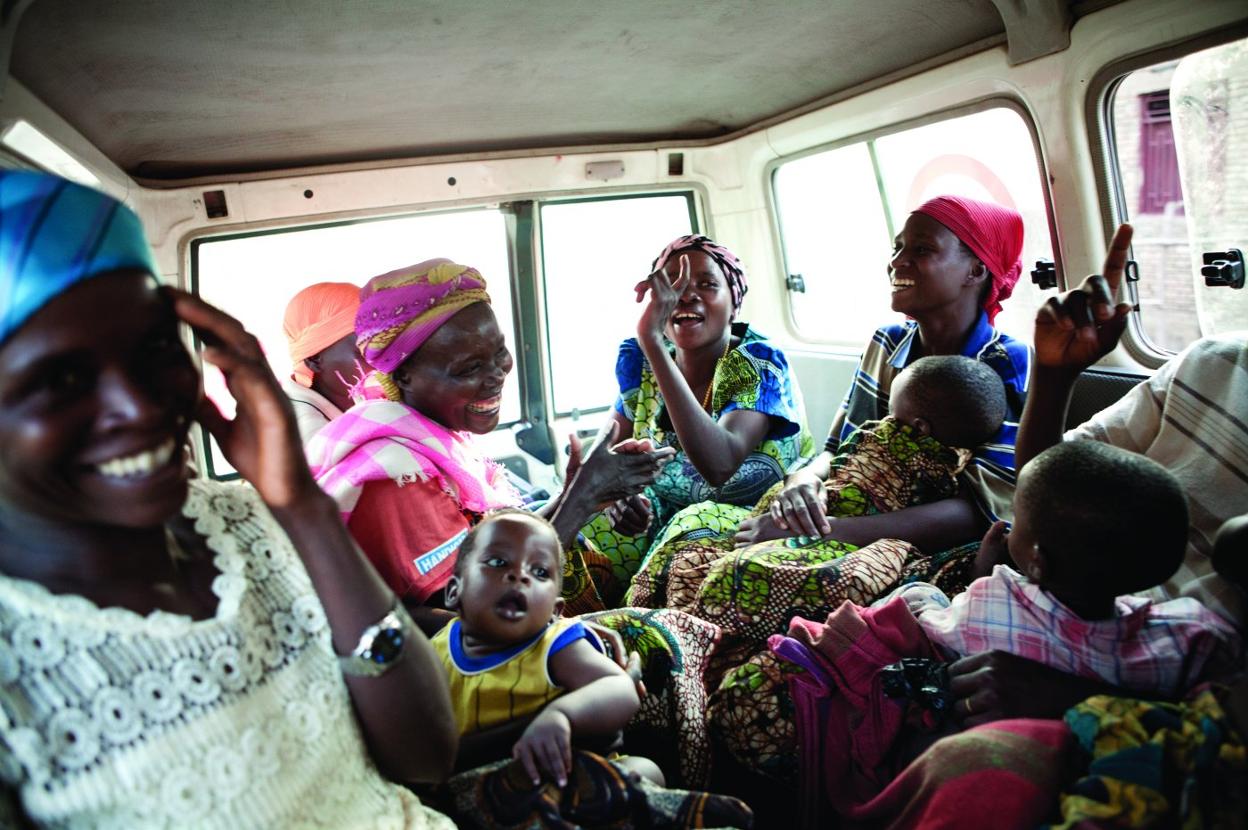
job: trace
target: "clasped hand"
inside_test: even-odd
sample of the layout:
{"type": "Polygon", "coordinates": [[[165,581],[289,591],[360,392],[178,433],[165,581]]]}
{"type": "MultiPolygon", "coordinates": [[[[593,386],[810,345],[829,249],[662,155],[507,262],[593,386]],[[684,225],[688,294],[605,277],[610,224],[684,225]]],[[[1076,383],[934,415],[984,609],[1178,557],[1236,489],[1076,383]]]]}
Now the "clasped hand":
{"type": "Polygon", "coordinates": [[[619,426],[612,420],[607,431],[589,453],[583,455],[581,440],[574,434],[570,436],[570,455],[565,474],[565,489],[569,492],[575,490],[589,501],[595,509],[603,509],[636,495],[646,486],[654,481],[662,469],[675,455],[675,449],[670,447],[655,448],[649,440],[628,439],[615,443],[619,426]]]}

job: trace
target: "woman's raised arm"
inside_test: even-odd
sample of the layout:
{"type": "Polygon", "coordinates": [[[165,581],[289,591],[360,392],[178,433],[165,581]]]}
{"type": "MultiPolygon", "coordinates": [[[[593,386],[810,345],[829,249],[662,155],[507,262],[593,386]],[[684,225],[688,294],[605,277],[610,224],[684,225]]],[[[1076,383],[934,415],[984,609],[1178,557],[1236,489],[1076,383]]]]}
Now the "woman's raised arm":
{"type": "Polygon", "coordinates": [[[1046,302],[1037,312],[1034,333],[1035,363],[1031,385],[1021,421],[1015,451],[1017,468],[1021,469],[1031,458],[1061,441],[1073,386],[1080,373],[1114,349],[1126,325],[1131,306],[1125,303],[1114,303],[1129,253],[1133,231],[1130,225],[1119,226],[1111,242],[1103,267],[1103,275],[1091,275],[1075,288],[1046,302]]]}
{"type": "MultiPolygon", "coordinates": [[[[770,427],[770,417],[757,411],[733,410],[717,420],[708,413],[703,401],[698,399],[676,361],[665,347],[664,330],[677,308],[682,294],[690,285],[691,279],[688,253],[680,256],[680,272],[673,282],[661,268],[636,286],[637,302],[642,302],[648,292],[650,299],[639,320],[637,328],[638,342],[653,372],[674,429],[689,460],[710,485],[718,487],[732,477],[748,455],[765,437],[770,427]]],[[[726,346],[716,345],[718,350],[708,368],[708,384],[713,383],[713,374],[718,358],[726,352],[726,346]]]]}
{"type": "MultiPolygon", "coordinates": [[[[317,486],[308,469],[290,406],[267,364],[257,341],[237,320],[185,292],[169,289],[179,318],[193,328],[205,344],[204,359],[220,368],[238,407],[234,420],[226,419],[211,401],[206,400],[198,415],[239,473],[254,487],[291,540],[324,607],[332,633],[333,646],[340,655],[352,653],[364,632],[395,608],[397,600],[355,544],[342,523],[336,503],[317,486]]],[[[439,782],[452,770],[458,738],[446,680],[427,638],[413,625],[406,625],[403,656],[383,676],[346,678],[363,732],[378,767],[394,779],[409,782],[439,782]]]]}

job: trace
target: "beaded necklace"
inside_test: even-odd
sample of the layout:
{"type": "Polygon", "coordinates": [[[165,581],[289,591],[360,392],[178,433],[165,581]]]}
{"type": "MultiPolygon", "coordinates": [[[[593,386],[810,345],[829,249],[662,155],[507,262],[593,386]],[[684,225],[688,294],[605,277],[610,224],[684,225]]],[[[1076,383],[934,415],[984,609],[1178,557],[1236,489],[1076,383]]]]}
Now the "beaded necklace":
{"type": "Polygon", "coordinates": [[[730,334],[723,353],[717,360],[713,368],[711,378],[702,401],[702,408],[710,414],[710,408],[709,410],[714,384],[715,373],[716,375],[720,362],[725,359],[731,347],[732,336],[730,334]]]}

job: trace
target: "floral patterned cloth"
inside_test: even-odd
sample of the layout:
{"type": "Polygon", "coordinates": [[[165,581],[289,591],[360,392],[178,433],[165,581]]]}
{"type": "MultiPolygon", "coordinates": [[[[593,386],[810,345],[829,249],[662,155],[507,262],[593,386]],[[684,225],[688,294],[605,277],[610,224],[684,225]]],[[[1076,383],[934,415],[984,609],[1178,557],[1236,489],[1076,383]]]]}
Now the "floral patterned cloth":
{"type": "Polygon", "coordinates": [[[1179,704],[1100,696],[1090,698],[1066,712],[1065,721],[1074,734],[1086,773],[1061,795],[1061,822],[1053,828],[1115,827],[1130,828],[1172,827],[1187,830],[1242,827],[1248,812],[1248,749],[1220,704],[1215,688],[1204,688],[1179,704]]]}
{"type": "MultiPolygon", "coordinates": [[[[832,539],[808,541],[790,539],[759,544],[734,552],[731,537],[742,519],[765,513],[784,484],[780,481],[767,492],[752,511],[730,510],[714,503],[691,506],[677,514],[640,567],[624,600],[629,604],[647,607],[675,607],[700,615],[709,609],[716,624],[734,626],[719,617],[725,607],[738,604],[741,617],[758,624],[758,608],[766,605],[777,619],[756,632],[759,638],[784,631],[791,616],[813,606],[819,620],[829,612],[819,597],[827,588],[820,583],[840,579],[840,573],[819,576],[819,569],[855,550],[855,546],[832,539]],[[799,605],[777,605],[777,589],[799,605]]],[[[828,516],[845,517],[889,512],[954,496],[958,489],[957,477],[972,458],[969,450],[948,448],[929,436],[922,435],[891,417],[860,426],[841,446],[825,482],[828,516]]],[[[905,543],[884,540],[875,544],[898,550],[898,563],[906,561],[905,543]]],[[[879,581],[872,578],[870,585],[873,590],[879,581]]]]}
{"type": "MultiPolygon", "coordinates": [[[[755,772],[793,785],[797,779],[797,744],[793,706],[786,681],[797,669],[776,658],[764,645],[767,635],[782,632],[792,617],[822,619],[844,600],[864,605],[889,593],[898,585],[917,581],[930,582],[951,596],[966,589],[978,547],[977,542],[927,557],[915,547],[892,539],[862,547],[834,561],[809,568],[802,579],[803,567],[790,562],[785,572],[772,571],[772,581],[762,581],[773,593],[776,611],[763,604],[756,622],[744,613],[735,617],[742,623],[724,631],[724,643],[711,661],[707,684],[711,691],[708,714],[712,734],[739,763],[755,772]],[[803,597],[802,585],[811,586],[805,594],[806,609],[796,610],[795,597],[803,597]]],[[[803,555],[799,548],[788,553],[803,555]]]]}
{"type": "MultiPolygon", "coordinates": [[[[768,542],[736,550],[731,536],[743,518],[765,512],[781,485],[775,485],[753,509],[717,504],[697,505],[677,513],[635,577],[626,601],[639,606],[668,606],[715,624],[723,631],[723,640],[707,667],[706,686],[711,690],[709,714],[712,731],[734,758],[751,770],[791,783],[797,774],[793,709],[785,681],[792,672],[765,649],[768,636],[785,632],[793,618],[823,619],[845,600],[866,606],[904,582],[930,581],[953,593],[965,589],[978,546],[977,542],[929,557],[910,543],[885,539],[860,548],[834,540],[768,542]]],[[[865,515],[946,498],[957,491],[957,477],[969,461],[970,452],[949,448],[889,418],[857,429],[834,460],[826,483],[832,515],[865,515]]]]}
{"type": "MultiPolygon", "coordinates": [[[[815,454],[815,441],[806,426],[801,393],[784,353],[755,331],[740,323],[733,325],[733,334],[741,341],[718,362],[712,382],[710,413],[716,419],[735,409],[758,411],[771,416],[771,428],[761,443],[744,460],[735,474],[720,487],[712,487],[690,463],[668,418],[656,380],[636,338],[622,343],[615,373],[621,390],[614,409],[634,424],[632,437],[652,440],[656,445],[676,447],[677,454],[645,492],[654,507],[654,519],[646,533],[629,537],[615,532],[603,515],[592,520],[584,531],[590,543],[611,561],[620,590],[626,587],[654,539],[677,511],[689,505],[707,501],[752,506],[765,491],[815,454]]],[[[609,604],[619,601],[621,595],[603,597],[609,604]]]]}
{"type": "Polygon", "coordinates": [[[622,608],[590,615],[585,618],[617,631],[621,635],[626,651],[639,653],[647,693],[638,712],[625,730],[626,747],[633,753],[649,757],[662,767],[668,782],[690,787],[705,787],[711,779],[711,743],[707,720],[708,691],[705,681],[712,655],[720,641],[720,631],[716,626],[678,611],[663,609],[622,608]]]}
{"type": "Polygon", "coordinates": [[[574,751],[567,785],[563,789],[548,781],[535,787],[518,761],[504,761],[457,775],[447,785],[454,801],[447,807],[463,829],[484,830],[570,830],[583,827],[598,830],[622,830],[641,827],[676,830],[717,827],[751,828],[754,816],[744,802],[729,796],[665,788],[631,775],[611,761],[585,751],[574,751]]]}
{"type": "Polygon", "coordinates": [[[250,487],[193,481],[183,512],[214,553],[216,614],[205,621],[158,611],[145,617],[121,608],[100,608],[80,596],[52,594],[36,583],[0,576],[0,814],[25,814],[36,826],[111,828],[196,827],[200,828],[305,827],[450,828],[450,820],[422,806],[407,789],[383,780],[369,759],[332,646],[324,611],[295,550],[250,487]]]}

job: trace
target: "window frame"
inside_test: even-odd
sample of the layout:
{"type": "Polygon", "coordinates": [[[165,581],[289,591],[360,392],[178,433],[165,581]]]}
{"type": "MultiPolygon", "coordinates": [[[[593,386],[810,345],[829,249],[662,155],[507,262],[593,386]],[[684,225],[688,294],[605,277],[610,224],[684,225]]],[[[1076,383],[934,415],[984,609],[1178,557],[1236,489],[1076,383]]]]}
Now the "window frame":
{"type": "MultiPolygon", "coordinates": [[[[995,94],[963,102],[959,104],[817,145],[773,159],[764,167],[764,185],[776,259],[777,273],[787,279],[789,272],[776,190],[776,172],[785,164],[814,155],[933,124],[998,108],[1008,108],[1020,116],[1030,137],[1052,245],[1053,258],[1060,285],[1064,283],[1064,268],[1055,218],[1050,181],[1037,127],[1031,112],[1021,100],[1010,96],[995,94]]],[[[791,333],[802,342],[823,347],[831,353],[857,354],[862,346],[845,344],[838,341],[815,337],[798,326],[794,306],[794,292],[785,288],[786,322],[791,333]]],[[[872,157],[880,204],[885,209],[885,222],[895,236],[891,214],[873,147],[867,149],[872,157]]],[[[1019,279],[1030,279],[1031,268],[1025,267],[1019,279]]]]}
{"type": "MultiPolygon", "coordinates": [[[[1248,38],[1248,23],[1241,23],[1221,30],[1175,41],[1163,46],[1138,53],[1106,64],[1091,78],[1085,103],[1085,117],[1104,236],[1106,240],[1111,239],[1123,216],[1132,216],[1120,173],[1116,131],[1111,110],[1114,99],[1124,79],[1133,72],[1170,60],[1177,60],[1196,52],[1248,38]]],[[[1177,354],[1161,347],[1148,336],[1135,297],[1128,293],[1127,300],[1135,302],[1136,308],[1128,317],[1128,324],[1121,341],[1132,358],[1149,369],[1156,369],[1177,354]]],[[[1060,283],[1068,290],[1073,287],[1064,280],[1060,283]]]]}
{"type": "MultiPolygon", "coordinates": [[[[498,210],[506,216],[507,210],[497,202],[478,203],[362,216],[344,217],[309,223],[296,223],[232,230],[209,228],[184,240],[187,260],[187,291],[200,297],[200,278],[199,249],[204,244],[282,234],[302,232],[401,219],[488,210],[498,210]]],[[[242,479],[238,472],[217,472],[211,447],[211,435],[205,426],[199,425],[195,431],[207,477],[216,481],[228,482],[242,479]]],[[[508,289],[513,292],[512,303],[513,331],[520,337],[519,298],[514,294],[518,288],[515,272],[515,256],[510,237],[503,240],[507,250],[509,266],[508,289]]],[[[523,386],[519,391],[520,417],[515,420],[499,423],[494,430],[509,429],[528,420],[523,386]]],[[[190,329],[190,346],[193,356],[203,372],[202,348],[204,344],[197,333],[190,329]]],[[[527,357],[517,343],[517,354],[513,355],[520,376],[525,377],[524,366],[527,357]]]]}
{"type": "MultiPolygon", "coordinates": [[[[677,182],[663,186],[589,195],[580,195],[568,198],[550,197],[534,198],[536,243],[534,247],[534,254],[537,261],[538,287],[540,294],[541,321],[544,329],[543,345],[547,357],[553,352],[545,268],[545,237],[542,229],[541,208],[546,205],[564,205],[595,202],[631,200],[661,196],[684,195],[693,233],[712,234],[703,227],[709,223],[704,219],[705,189],[697,182],[677,182]]],[[[543,362],[549,387],[548,401],[552,420],[596,415],[613,409],[612,404],[589,408],[560,411],[555,406],[555,380],[553,362],[544,356],[543,362]]]]}

